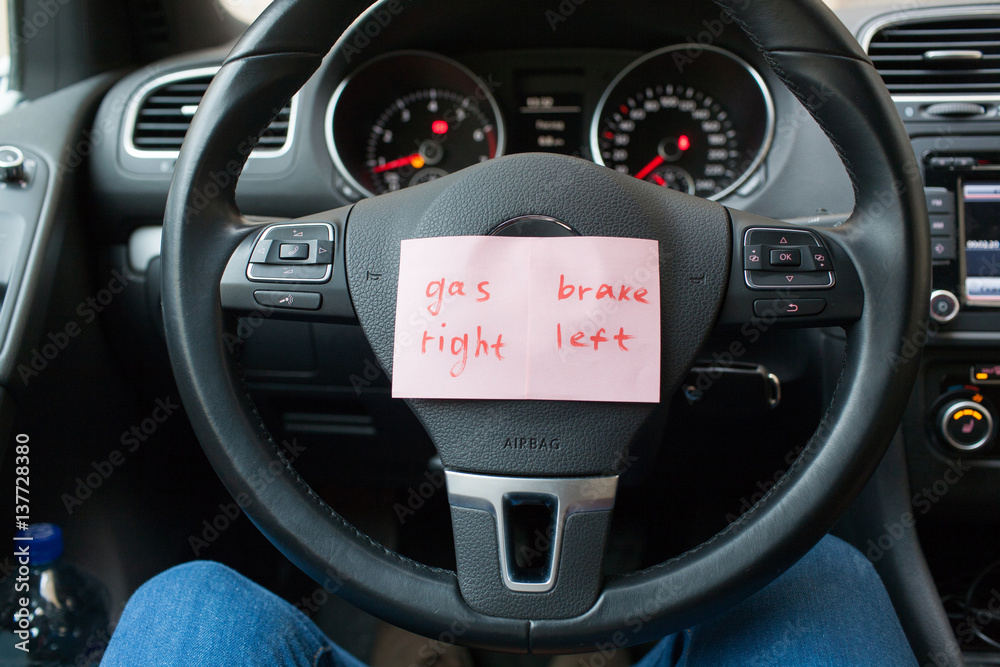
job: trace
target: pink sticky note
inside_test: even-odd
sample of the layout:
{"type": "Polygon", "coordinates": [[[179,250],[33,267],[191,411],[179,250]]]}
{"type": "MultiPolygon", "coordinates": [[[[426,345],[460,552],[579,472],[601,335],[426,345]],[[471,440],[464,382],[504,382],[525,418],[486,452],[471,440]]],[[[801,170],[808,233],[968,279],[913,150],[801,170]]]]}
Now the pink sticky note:
{"type": "Polygon", "coordinates": [[[648,402],[659,402],[660,358],[660,306],[658,244],[653,240],[595,237],[533,238],[464,236],[406,240],[402,242],[396,312],[392,396],[408,398],[515,399],[648,402]]]}

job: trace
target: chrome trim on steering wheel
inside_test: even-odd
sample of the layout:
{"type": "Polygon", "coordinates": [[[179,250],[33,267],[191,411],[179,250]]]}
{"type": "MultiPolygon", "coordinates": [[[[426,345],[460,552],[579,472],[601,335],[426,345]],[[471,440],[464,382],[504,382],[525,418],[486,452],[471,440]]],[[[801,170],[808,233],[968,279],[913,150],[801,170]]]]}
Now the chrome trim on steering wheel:
{"type": "Polygon", "coordinates": [[[504,477],[445,471],[449,502],[454,506],[489,511],[496,520],[501,577],[508,590],[519,592],[542,593],[552,590],[555,586],[565,523],[570,515],[581,512],[606,511],[613,509],[619,476],[558,479],[504,477]],[[512,575],[509,560],[504,509],[506,500],[511,494],[528,494],[555,501],[550,567],[545,581],[517,581],[512,575]]]}

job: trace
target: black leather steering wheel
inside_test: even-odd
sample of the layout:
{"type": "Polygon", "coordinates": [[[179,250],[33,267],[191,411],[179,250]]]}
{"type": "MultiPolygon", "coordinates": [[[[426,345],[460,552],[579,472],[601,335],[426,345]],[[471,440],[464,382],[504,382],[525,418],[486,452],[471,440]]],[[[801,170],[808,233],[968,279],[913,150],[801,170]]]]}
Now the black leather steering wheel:
{"type": "Polygon", "coordinates": [[[846,224],[805,230],[832,256],[833,286],[819,291],[750,289],[744,273],[743,247],[754,227],[797,231],[789,225],[641,182],[577,158],[528,153],[489,161],[430,183],[295,221],[329,223],[334,258],[326,282],[308,287],[323,294],[323,307],[297,317],[358,322],[386,372],[391,375],[394,312],[401,239],[488,233],[515,216],[545,215],[567,222],[584,235],[651,238],[661,243],[662,395],[670,397],[712,330],[752,321],[755,299],[820,296],[828,303],[823,313],[799,321],[806,326],[844,326],[848,349],[839,385],[818,430],[783,478],[753,507],[714,538],[675,558],[637,573],[601,580],[601,566],[620,458],[653,408],[649,405],[544,401],[409,400],[433,440],[446,467],[456,546],[458,573],[424,566],[386,549],[348,524],[314,493],[281,454],[253,406],[238,365],[224,340],[232,321],[227,309],[259,310],[252,293],[268,285],[247,279],[247,267],[264,227],[244,219],[235,203],[235,183],[255,140],[368,3],[355,0],[276,0],[247,31],[223,64],[198,109],[175,168],[163,231],[163,310],[170,356],[185,408],[214,468],[260,530],[303,571],[360,608],[411,631],[488,649],[543,653],[592,650],[595,642],[642,643],[689,626],[729,607],[771,581],[813,546],[860,491],[882,456],[907,402],[917,370],[911,352],[925,333],[930,274],[929,231],[920,177],[908,138],[879,76],[852,36],[819,0],[717,1],[748,35],[777,75],[816,118],[838,151],[856,190],[856,210],[846,224]],[[547,587],[523,587],[501,568],[497,519],[506,511],[493,500],[513,491],[549,494],[564,511],[556,533],[562,544],[547,587]],[[511,433],[557,433],[561,448],[542,452],[502,451],[501,442],[511,433]]]}

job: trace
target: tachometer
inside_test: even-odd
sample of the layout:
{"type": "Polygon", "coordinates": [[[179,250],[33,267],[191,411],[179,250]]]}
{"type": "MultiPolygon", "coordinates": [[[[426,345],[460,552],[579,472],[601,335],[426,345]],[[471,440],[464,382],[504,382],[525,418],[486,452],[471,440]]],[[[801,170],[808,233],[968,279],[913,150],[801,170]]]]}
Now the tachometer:
{"type": "Polygon", "coordinates": [[[484,83],[462,65],[436,54],[420,52],[398,52],[374,59],[344,80],[333,95],[327,111],[326,126],[328,148],[338,171],[338,189],[347,197],[355,199],[418,185],[480,162],[502,155],[504,146],[504,128],[495,99],[484,83]]]}
{"type": "Polygon", "coordinates": [[[429,88],[398,97],[378,116],[369,133],[365,164],[378,192],[393,191],[432,180],[475,163],[491,159],[497,155],[497,128],[470,95],[441,88],[429,88]]]}
{"type": "Polygon", "coordinates": [[[760,75],[741,59],[719,48],[699,46],[697,57],[691,58],[683,45],[665,48],[644,56],[630,65],[615,79],[604,93],[592,126],[592,148],[595,160],[618,171],[658,185],[706,198],[719,199],[739,187],[759,166],[770,143],[773,127],[773,107],[769,92],[760,75]]]}

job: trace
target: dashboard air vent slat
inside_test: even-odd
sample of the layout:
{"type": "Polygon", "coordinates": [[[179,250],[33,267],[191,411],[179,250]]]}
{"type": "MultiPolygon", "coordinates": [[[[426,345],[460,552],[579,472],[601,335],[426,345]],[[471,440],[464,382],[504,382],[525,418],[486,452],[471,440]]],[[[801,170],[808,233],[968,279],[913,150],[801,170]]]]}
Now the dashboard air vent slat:
{"type": "Polygon", "coordinates": [[[868,53],[892,94],[928,95],[943,94],[1000,94],[1000,16],[967,16],[924,18],[889,24],[876,31],[867,44],[868,53]]]}
{"type": "MultiPolygon", "coordinates": [[[[155,85],[143,95],[133,119],[131,137],[132,144],[137,151],[175,152],[179,151],[193,116],[214,75],[203,70],[199,73],[170,75],[159,85],[155,85]]],[[[291,106],[286,105],[267,129],[253,152],[258,155],[272,153],[282,149],[288,140],[290,130],[291,106]]]]}

